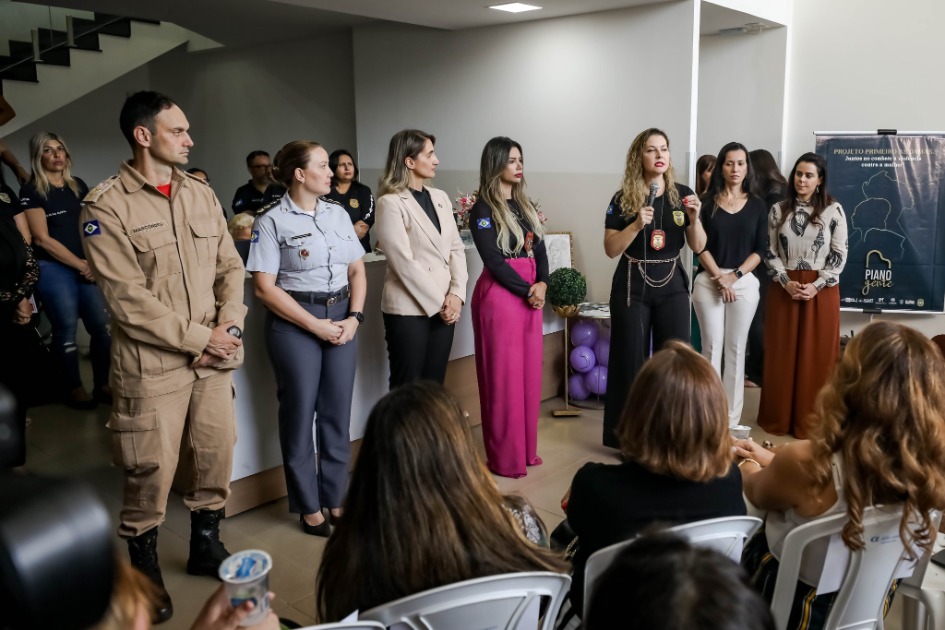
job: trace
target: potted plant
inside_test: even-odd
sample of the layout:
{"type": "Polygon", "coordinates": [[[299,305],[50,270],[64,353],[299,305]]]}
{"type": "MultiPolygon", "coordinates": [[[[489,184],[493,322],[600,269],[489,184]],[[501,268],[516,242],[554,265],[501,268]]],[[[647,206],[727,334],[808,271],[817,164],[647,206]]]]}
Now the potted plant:
{"type": "Polygon", "coordinates": [[[562,317],[569,318],[577,314],[579,304],[584,301],[587,293],[587,285],[586,280],[580,272],[570,267],[562,267],[551,273],[549,277],[547,296],[555,313],[562,317]]]}

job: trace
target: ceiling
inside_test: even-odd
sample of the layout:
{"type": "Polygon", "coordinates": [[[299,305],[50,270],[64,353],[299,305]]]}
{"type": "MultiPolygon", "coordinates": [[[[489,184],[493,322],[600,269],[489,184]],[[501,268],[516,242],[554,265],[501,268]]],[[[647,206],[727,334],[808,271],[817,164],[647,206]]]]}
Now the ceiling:
{"type": "MultiPolygon", "coordinates": [[[[130,2],[123,0],[36,0],[32,3],[152,19],[169,21],[229,47],[235,47],[298,39],[348,28],[374,21],[393,21],[439,29],[456,30],[522,22],[610,10],[680,0],[526,0],[542,6],[542,10],[514,14],[488,9],[488,5],[506,0],[195,0],[162,0],[158,2],[130,2]]],[[[709,3],[703,3],[701,32],[705,34],[716,33],[719,29],[764,21],[709,3]]]]}

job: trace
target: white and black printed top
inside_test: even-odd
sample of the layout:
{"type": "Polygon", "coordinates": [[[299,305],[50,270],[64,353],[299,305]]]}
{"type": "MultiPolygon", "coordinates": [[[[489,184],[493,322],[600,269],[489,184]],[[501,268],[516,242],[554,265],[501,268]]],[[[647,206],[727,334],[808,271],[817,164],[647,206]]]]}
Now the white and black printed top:
{"type": "Polygon", "coordinates": [[[848,247],[848,226],[841,204],[835,202],[827,206],[815,222],[811,222],[812,209],[809,204],[797,201],[782,224],[782,202],[771,207],[768,219],[769,246],[765,256],[765,262],[769,269],[769,275],[784,287],[789,281],[787,270],[811,270],[819,272],[819,277],[813,284],[819,290],[839,284],[839,277],[846,263],[848,247]]]}

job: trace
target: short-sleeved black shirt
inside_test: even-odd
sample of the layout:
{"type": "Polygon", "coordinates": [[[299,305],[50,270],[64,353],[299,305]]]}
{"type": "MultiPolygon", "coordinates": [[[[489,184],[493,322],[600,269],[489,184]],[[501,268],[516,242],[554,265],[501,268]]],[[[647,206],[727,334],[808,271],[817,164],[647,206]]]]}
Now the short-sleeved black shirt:
{"type": "Polygon", "coordinates": [[[254,212],[274,201],[278,200],[286,193],[286,189],[280,185],[276,184],[270,184],[264,192],[260,193],[253,184],[252,179],[248,183],[238,188],[234,196],[232,207],[234,215],[245,212],[254,212]]]}
{"type": "MultiPolygon", "coordinates": [[[[369,187],[358,182],[352,182],[346,193],[340,193],[333,184],[330,192],[323,197],[336,202],[342,206],[350,217],[353,224],[362,221],[372,228],[375,220],[374,205],[374,197],[369,187]]],[[[366,235],[360,241],[366,252],[370,252],[370,236],[366,235]]]]}
{"type": "MultiPolygon", "coordinates": [[[[22,210],[44,208],[49,236],[65,246],[72,254],[81,259],[85,259],[80,236],[80,214],[83,199],[89,190],[85,182],[75,177],[79,190],[78,196],[68,185],[60,188],[53,186],[49,188],[48,195],[44,198],[38,193],[33,180],[24,184],[20,191],[20,206],[22,210]]],[[[53,257],[41,247],[34,245],[34,252],[38,260],[55,261],[53,257]]]]}
{"type": "MultiPolygon", "coordinates": [[[[470,212],[470,227],[475,244],[485,266],[501,285],[513,293],[522,297],[527,297],[530,285],[505,261],[509,258],[525,258],[529,253],[523,248],[513,255],[507,254],[501,250],[497,242],[498,234],[492,210],[484,200],[477,200],[470,212]]],[[[545,241],[535,238],[532,249],[536,264],[536,282],[547,282],[549,273],[545,241]]],[[[515,201],[510,199],[508,203],[524,234],[533,230],[515,201]]],[[[514,235],[510,233],[510,246],[513,250],[519,245],[514,235]]]]}
{"type": "MultiPolygon", "coordinates": [[[[670,259],[678,256],[685,243],[685,230],[689,225],[689,218],[681,201],[678,207],[671,206],[666,192],[657,198],[654,203],[654,219],[630,244],[625,251],[627,255],[640,259],[657,260],[670,259]],[[657,251],[650,246],[653,230],[662,229],[665,233],[665,246],[657,251]]],[[[623,230],[636,220],[636,213],[628,218],[623,216],[620,204],[622,195],[620,190],[616,192],[608,206],[605,219],[605,229],[623,230]]],[[[685,197],[694,194],[692,190],[685,186],[677,184],[675,186],[681,200],[685,197]]]]}
{"type": "Polygon", "coordinates": [[[700,218],[707,236],[705,251],[710,253],[719,267],[723,269],[732,269],[739,266],[754,252],[763,258],[768,246],[767,221],[767,213],[764,200],[751,194],[742,209],[733,214],[716,207],[715,199],[707,199],[701,208],[700,218]]]}

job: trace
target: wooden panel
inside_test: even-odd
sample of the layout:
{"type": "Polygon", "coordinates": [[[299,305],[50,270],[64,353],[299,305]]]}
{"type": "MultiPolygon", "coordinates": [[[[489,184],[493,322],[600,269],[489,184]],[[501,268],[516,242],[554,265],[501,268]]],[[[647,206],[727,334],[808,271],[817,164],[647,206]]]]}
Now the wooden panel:
{"type": "Polygon", "coordinates": [[[230,484],[231,494],[226,503],[225,512],[227,517],[235,515],[261,505],[278,499],[287,495],[283,466],[278,466],[235,481],[230,484]]]}

